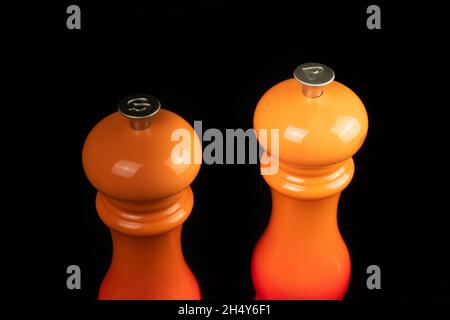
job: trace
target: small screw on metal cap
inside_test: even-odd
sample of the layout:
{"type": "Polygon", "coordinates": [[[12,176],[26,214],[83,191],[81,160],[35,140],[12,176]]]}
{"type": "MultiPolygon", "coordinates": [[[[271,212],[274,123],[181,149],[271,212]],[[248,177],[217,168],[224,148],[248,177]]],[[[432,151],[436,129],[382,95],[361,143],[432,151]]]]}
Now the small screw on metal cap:
{"type": "Polygon", "coordinates": [[[128,97],[124,99],[119,103],[118,110],[122,115],[130,119],[130,123],[133,129],[142,130],[150,126],[150,119],[159,111],[161,106],[160,101],[156,98],[150,95],[142,94],[136,94],[128,97]]]}
{"type": "Polygon", "coordinates": [[[323,87],[327,85],[333,81],[335,76],[333,70],[325,65],[318,63],[305,63],[297,67],[294,72],[294,76],[303,86],[303,94],[307,97],[312,98],[316,98],[321,96],[323,92],[323,87]]]}

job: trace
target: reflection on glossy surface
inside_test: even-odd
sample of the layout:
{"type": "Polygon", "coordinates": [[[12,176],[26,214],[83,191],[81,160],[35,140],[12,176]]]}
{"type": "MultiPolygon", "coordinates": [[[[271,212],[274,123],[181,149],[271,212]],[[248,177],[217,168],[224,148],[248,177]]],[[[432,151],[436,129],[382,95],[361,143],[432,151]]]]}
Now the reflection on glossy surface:
{"type": "Polygon", "coordinates": [[[354,172],[354,163],[351,158],[343,162],[327,167],[323,170],[319,167],[315,167],[312,171],[307,168],[283,164],[281,165],[278,173],[274,175],[264,175],[263,177],[270,187],[287,196],[298,199],[309,200],[317,200],[331,196],[342,191],[350,182],[354,172]]]}
{"type": "Polygon", "coordinates": [[[301,192],[305,190],[305,187],[301,185],[297,184],[293,184],[288,182],[286,182],[283,184],[283,188],[290,191],[297,192],[301,192]]]}
{"type": "Polygon", "coordinates": [[[126,178],[132,178],[136,173],[142,166],[142,164],[139,164],[131,161],[125,160],[118,160],[113,166],[111,170],[113,174],[126,178]]]}
{"type": "Polygon", "coordinates": [[[336,122],[330,130],[332,132],[338,136],[342,141],[343,143],[347,143],[353,140],[359,134],[361,130],[361,126],[359,121],[355,117],[345,116],[339,116],[336,122]]]}
{"type": "Polygon", "coordinates": [[[285,139],[290,141],[294,143],[301,143],[306,135],[307,135],[309,131],[292,125],[289,125],[284,131],[283,136],[285,139]]]}
{"type": "Polygon", "coordinates": [[[345,183],[350,180],[351,176],[348,174],[346,173],[344,174],[335,180],[325,185],[325,188],[333,190],[335,190],[337,189],[345,183]]]}
{"type": "Polygon", "coordinates": [[[286,180],[291,181],[297,183],[301,183],[305,181],[305,179],[288,174],[287,173],[286,180]]]}
{"type": "Polygon", "coordinates": [[[167,167],[171,168],[173,172],[177,175],[180,175],[187,170],[185,169],[190,165],[192,156],[189,150],[183,149],[181,150],[177,150],[180,151],[176,153],[172,153],[170,157],[165,160],[164,162],[167,166],[167,167]]]}

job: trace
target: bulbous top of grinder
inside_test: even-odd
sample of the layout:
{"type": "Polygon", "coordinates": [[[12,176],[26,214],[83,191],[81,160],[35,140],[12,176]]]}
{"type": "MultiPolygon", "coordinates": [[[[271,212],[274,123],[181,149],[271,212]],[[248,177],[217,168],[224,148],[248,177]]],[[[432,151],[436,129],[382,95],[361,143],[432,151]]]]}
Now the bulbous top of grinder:
{"type": "Polygon", "coordinates": [[[192,127],[184,119],[172,112],[161,108],[159,100],[152,96],[143,94],[128,96],[119,103],[118,111],[101,120],[90,132],[85,142],[82,155],[83,167],[88,178],[97,190],[110,197],[125,201],[149,201],[166,198],[180,192],[190,185],[200,169],[201,157],[201,147],[200,142],[192,127]],[[181,144],[174,132],[186,133],[181,136],[189,140],[181,144]]]}
{"type": "Polygon", "coordinates": [[[291,165],[305,167],[326,166],[341,162],[351,157],[362,145],[366,136],[368,128],[368,120],[366,111],[362,102],[354,92],[344,85],[334,80],[334,72],[328,67],[319,63],[306,63],[297,67],[294,72],[294,78],[288,79],[277,84],[268,90],[258,102],[254,116],[254,126],[257,136],[259,129],[279,129],[279,151],[271,149],[271,144],[259,139],[263,147],[271,156],[291,165]]]}

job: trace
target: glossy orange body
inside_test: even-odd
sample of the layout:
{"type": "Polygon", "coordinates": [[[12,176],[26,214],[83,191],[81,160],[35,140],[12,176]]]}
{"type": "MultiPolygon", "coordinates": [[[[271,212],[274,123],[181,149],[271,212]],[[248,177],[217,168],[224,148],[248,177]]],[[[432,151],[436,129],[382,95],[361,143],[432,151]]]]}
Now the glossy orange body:
{"type": "Polygon", "coordinates": [[[272,210],[270,222],[255,248],[252,261],[252,276],[258,299],[342,299],[348,287],[351,269],[350,256],[337,226],[337,208],[340,192],[349,184],[354,172],[352,156],[361,146],[368,130],[368,121],[365,109],[361,101],[350,89],[335,81],[324,87],[322,96],[310,99],[302,94],[302,85],[294,79],[289,79],[274,86],[259,100],[254,117],[254,125],[257,134],[260,129],[278,129],[280,134],[279,151],[271,149],[271,143],[260,141],[266,152],[264,156],[270,161],[279,163],[279,173],[264,176],[272,191],[272,210]]]}
{"type": "Polygon", "coordinates": [[[183,222],[188,218],[193,206],[193,195],[190,184],[198,173],[201,164],[186,164],[171,153],[177,141],[172,141],[172,133],[177,129],[185,129],[194,138],[179,155],[186,157],[201,157],[201,148],[200,143],[191,126],[184,120],[172,112],[162,109],[152,118],[150,127],[142,130],[136,130],[131,127],[129,120],[117,112],[105,118],[94,127],[87,138],[83,150],[83,164],[86,174],[90,181],[98,190],[96,205],[99,216],[111,230],[113,245],[113,256],[111,265],[102,283],[99,293],[98,299],[200,299],[200,291],[197,281],[185,261],[182,253],[180,237],[183,222]]]}

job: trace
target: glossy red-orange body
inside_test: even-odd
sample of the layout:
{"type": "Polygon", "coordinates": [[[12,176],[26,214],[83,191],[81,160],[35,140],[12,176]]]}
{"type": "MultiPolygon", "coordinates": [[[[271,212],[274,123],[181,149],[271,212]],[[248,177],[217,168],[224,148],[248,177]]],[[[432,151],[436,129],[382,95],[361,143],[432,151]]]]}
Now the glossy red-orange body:
{"type": "Polygon", "coordinates": [[[102,220],[111,230],[113,245],[113,256],[111,264],[99,291],[98,299],[200,299],[200,291],[196,279],[186,263],[182,253],[180,237],[183,222],[188,218],[193,206],[193,195],[190,185],[200,169],[200,164],[194,163],[194,152],[201,160],[201,145],[192,127],[183,119],[170,111],[162,109],[151,119],[151,126],[140,131],[132,128],[129,120],[117,112],[100,121],[89,134],[83,148],[83,165],[88,178],[98,191],[96,202],[97,211],[102,220]],[[173,141],[173,132],[178,129],[183,129],[190,134],[191,140],[176,152],[172,152],[174,147],[179,141],[173,141]],[[192,159],[191,163],[183,162],[184,158],[192,159]]]}
{"type": "Polygon", "coordinates": [[[259,139],[266,152],[264,156],[268,161],[279,164],[279,170],[276,174],[262,176],[271,188],[272,198],[272,210],[270,222],[255,248],[252,261],[252,276],[258,299],[343,299],[350,280],[351,266],[349,253],[339,231],[337,223],[337,206],[341,191],[349,184],[354,172],[352,156],[361,146],[368,130],[368,121],[365,109],[361,101],[350,89],[335,81],[324,87],[322,96],[314,98],[306,97],[302,92],[302,85],[294,79],[289,79],[274,86],[259,100],[254,117],[254,126],[257,134],[260,129],[279,129],[279,150],[271,150],[271,144],[259,139]]]}

